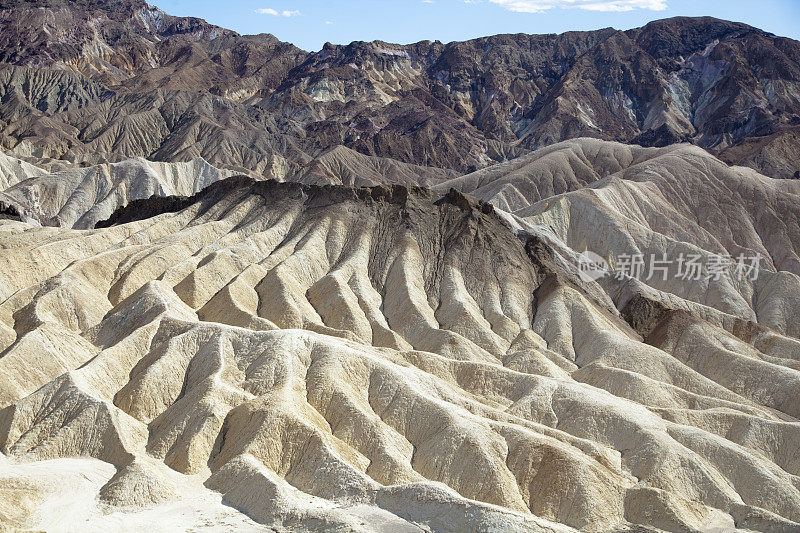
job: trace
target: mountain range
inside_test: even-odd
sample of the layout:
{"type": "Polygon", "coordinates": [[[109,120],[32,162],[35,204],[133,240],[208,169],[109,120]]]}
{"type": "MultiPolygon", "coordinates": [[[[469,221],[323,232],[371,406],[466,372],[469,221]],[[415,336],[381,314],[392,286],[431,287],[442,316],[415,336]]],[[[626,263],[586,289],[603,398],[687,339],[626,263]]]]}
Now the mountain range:
{"type": "Polygon", "coordinates": [[[378,41],[325,46],[318,52],[305,52],[270,35],[242,36],[195,18],[172,17],[140,0],[16,1],[0,2],[0,144],[17,155],[95,163],[136,156],[170,163],[202,157],[214,165],[253,171],[279,179],[289,179],[327,151],[342,145],[360,154],[461,173],[507,160],[555,142],[583,136],[654,146],[690,141],[731,163],[747,165],[774,177],[793,177],[800,167],[795,148],[800,120],[800,43],[741,24],[709,18],[673,18],[626,31],[610,29],[554,35],[501,35],[457,43],[423,42],[400,46],[378,41]]]}

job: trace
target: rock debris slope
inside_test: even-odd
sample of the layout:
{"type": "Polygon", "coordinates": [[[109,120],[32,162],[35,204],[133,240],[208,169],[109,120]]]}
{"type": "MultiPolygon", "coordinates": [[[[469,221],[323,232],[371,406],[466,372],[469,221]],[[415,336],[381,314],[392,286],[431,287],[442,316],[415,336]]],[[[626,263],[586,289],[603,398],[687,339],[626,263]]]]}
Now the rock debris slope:
{"type": "MultiPolygon", "coordinates": [[[[83,457],[90,475],[83,482],[92,496],[70,517],[79,522],[117,515],[132,520],[203,502],[212,520],[250,520],[271,527],[358,530],[618,531],[643,526],[669,531],[729,528],[794,532],[800,525],[800,359],[795,331],[741,318],[642,286],[621,307],[609,286],[581,281],[556,230],[504,215],[453,190],[441,196],[418,188],[317,186],[236,177],[214,183],[193,197],[151,198],[120,209],[99,229],[79,231],[0,220],[0,467],[3,521],[17,527],[38,527],[57,487],[76,482],[70,457],[83,457]],[[39,465],[53,465],[49,478],[32,474],[39,465]],[[243,517],[226,516],[220,501],[243,517]]],[[[785,284],[771,297],[790,303],[797,294],[785,284]]]]}
{"type": "Polygon", "coordinates": [[[392,159],[365,155],[343,146],[338,146],[325,152],[310,162],[299,168],[297,172],[289,176],[288,180],[306,183],[325,183],[355,186],[369,186],[381,184],[429,187],[457,176],[457,172],[449,170],[403,163],[392,159]]]}

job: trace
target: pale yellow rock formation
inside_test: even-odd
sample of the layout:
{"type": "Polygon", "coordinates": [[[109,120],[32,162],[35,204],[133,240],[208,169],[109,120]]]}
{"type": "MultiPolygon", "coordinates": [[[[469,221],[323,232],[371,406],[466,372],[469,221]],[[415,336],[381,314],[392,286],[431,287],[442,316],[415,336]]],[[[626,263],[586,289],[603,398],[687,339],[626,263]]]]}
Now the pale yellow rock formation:
{"type": "MultiPolygon", "coordinates": [[[[64,462],[79,457],[93,465],[82,486],[94,499],[72,507],[72,518],[98,525],[165,515],[219,498],[205,510],[212,525],[235,519],[238,526],[371,531],[615,531],[639,525],[670,531],[701,531],[718,527],[796,532],[800,526],[800,364],[792,317],[797,274],[767,272],[763,280],[747,286],[720,286],[718,296],[698,297],[697,287],[583,283],[569,264],[583,227],[609,210],[584,208],[578,215],[558,207],[561,197],[515,221],[531,230],[545,219],[552,228],[517,236],[492,209],[453,192],[443,197],[404,188],[353,189],[239,180],[212,185],[185,209],[131,222],[96,230],[42,228],[15,221],[0,221],[0,497],[0,519],[15,527],[45,527],[59,489],[79,483],[64,462]],[[54,460],[60,467],[47,477],[30,473],[54,460]]],[[[597,231],[596,244],[663,247],[679,241],[673,224],[651,220],[642,232],[597,231]]],[[[740,190],[762,178],[742,172],[740,190]]],[[[620,191],[641,185],[633,178],[617,181],[620,191]]]]}

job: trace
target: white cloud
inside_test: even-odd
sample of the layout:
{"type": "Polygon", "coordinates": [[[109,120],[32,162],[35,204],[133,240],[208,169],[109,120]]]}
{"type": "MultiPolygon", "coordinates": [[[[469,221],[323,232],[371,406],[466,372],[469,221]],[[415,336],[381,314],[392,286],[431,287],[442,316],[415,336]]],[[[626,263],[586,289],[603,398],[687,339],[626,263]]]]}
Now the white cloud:
{"type": "Polygon", "coordinates": [[[290,17],[299,15],[302,13],[298,10],[286,10],[278,11],[274,9],[270,8],[260,8],[254,10],[255,13],[276,16],[290,17]]]}
{"type": "Polygon", "coordinates": [[[325,24],[328,25],[333,25],[333,22],[331,21],[325,21],[325,24]]]}
{"type": "Polygon", "coordinates": [[[597,11],[616,12],[631,11],[637,9],[645,9],[659,11],[667,8],[667,0],[490,0],[491,2],[502,6],[507,9],[515,12],[534,13],[541,13],[552,9],[563,8],[570,8],[597,11]]]}
{"type": "Polygon", "coordinates": [[[422,0],[422,3],[427,4],[433,4],[434,2],[434,0],[422,0]]]}

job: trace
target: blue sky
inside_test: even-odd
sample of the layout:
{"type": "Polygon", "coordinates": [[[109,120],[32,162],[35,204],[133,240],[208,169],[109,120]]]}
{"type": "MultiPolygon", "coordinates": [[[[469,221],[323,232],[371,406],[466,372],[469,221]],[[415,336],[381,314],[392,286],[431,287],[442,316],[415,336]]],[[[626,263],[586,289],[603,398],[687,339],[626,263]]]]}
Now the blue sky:
{"type": "Polygon", "coordinates": [[[571,30],[588,30],[611,26],[620,29],[636,27],[656,19],[681,15],[691,16],[708,15],[747,23],[779,35],[800,39],[800,0],[476,0],[353,0],[336,2],[315,0],[149,0],[153,4],[173,15],[201,17],[212,23],[246,34],[271,33],[306,50],[317,51],[327,41],[340,44],[358,40],[369,41],[379,39],[390,42],[407,43],[428,39],[446,42],[502,33],[559,33],[571,30]]]}

